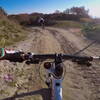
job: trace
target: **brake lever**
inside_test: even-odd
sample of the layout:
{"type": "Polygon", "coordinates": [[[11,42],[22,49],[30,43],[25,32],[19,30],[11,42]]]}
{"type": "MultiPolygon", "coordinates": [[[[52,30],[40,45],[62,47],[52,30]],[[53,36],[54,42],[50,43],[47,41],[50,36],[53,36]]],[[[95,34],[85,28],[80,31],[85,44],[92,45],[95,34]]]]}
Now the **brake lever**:
{"type": "Polygon", "coordinates": [[[80,65],[85,65],[89,67],[93,64],[89,61],[85,60],[77,60],[73,59],[72,62],[75,62],[80,65]]]}

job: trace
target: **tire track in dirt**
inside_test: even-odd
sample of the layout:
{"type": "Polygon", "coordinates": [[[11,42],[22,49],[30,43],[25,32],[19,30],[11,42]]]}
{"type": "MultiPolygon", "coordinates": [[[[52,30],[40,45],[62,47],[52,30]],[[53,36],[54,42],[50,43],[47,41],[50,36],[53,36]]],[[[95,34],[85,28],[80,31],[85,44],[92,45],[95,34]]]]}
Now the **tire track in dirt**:
{"type": "MultiPolygon", "coordinates": [[[[76,100],[81,100],[79,99],[84,100],[86,100],[86,96],[88,99],[89,97],[88,98],[89,94],[85,93],[85,90],[89,92],[91,90],[85,89],[88,87],[85,80],[83,79],[82,78],[82,74],[77,70],[76,70],[75,66],[77,66],[77,64],[73,64],[73,63],[66,62],[65,65],[67,68],[67,74],[65,78],[67,80],[63,83],[66,83],[62,85],[67,88],[64,88],[64,91],[65,93],[68,92],[70,93],[67,95],[68,94],[64,94],[64,98],[62,99],[66,100],[67,97],[68,99],[69,100],[73,99],[76,100]],[[82,86],[83,87],[85,86],[84,90],[82,90],[82,86]],[[71,70],[69,70],[68,66],[69,66],[71,70]],[[67,85],[68,83],[68,88],[66,87],[67,85]],[[81,81],[80,82],[80,83],[77,82],[81,81]],[[75,97],[78,96],[78,98],[75,97]]],[[[53,35],[60,45],[62,50],[64,51],[62,52],[69,54],[74,54],[77,50],[78,52],[78,48],[71,42],[66,39],[66,37],[64,37],[62,33],[61,33],[55,29],[56,30],[52,29],[48,29],[49,32],[51,32],[49,33],[53,35]]]]}
{"type": "MultiPolygon", "coordinates": [[[[91,92],[90,97],[87,98],[90,100],[100,100],[100,66],[99,68],[100,64],[100,63],[93,63],[93,65],[91,67],[81,66],[76,67],[77,71],[79,71],[83,73],[83,78],[87,80],[88,88],[90,88],[91,92]]],[[[70,51],[72,52],[68,52],[73,54],[74,53],[76,52],[74,51],[79,49],[74,46],[72,47],[71,48],[70,43],[67,43],[70,41],[66,40],[66,38],[65,37],[60,34],[62,33],[59,33],[59,31],[53,29],[49,29],[49,30],[56,39],[60,42],[61,46],[65,52],[65,54],[67,50],[67,53],[69,48],[69,51],[72,50],[70,51]]],[[[89,54],[93,53],[93,50],[89,50],[89,52],[92,52],[88,54],[86,51],[85,54],[89,55],[89,54]]],[[[99,55],[100,53],[100,52],[98,53],[99,55]]],[[[95,54],[95,51],[94,52],[95,54]]]]}
{"type": "Polygon", "coordinates": [[[58,42],[59,44],[60,42],[61,49],[62,49],[64,53],[73,54],[74,54],[77,49],[71,42],[70,44],[70,40],[69,42],[62,34],[61,36],[61,33],[56,30],[52,29],[48,29],[48,30],[55,38],[58,42]]]}
{"type": "MultiPolygon", "coordinates": [[[[64,91],[64,93],[66,93],[66,91],[70,93],[68,94],[70,95],[66,94],[64,94],[64,96],[63,100],[67,100],[65,99],[68,98],[68,100],[71,100],[72,97],[74,100],[81,100],[79,99],[84,100],[86,100],[86,97],[89,98],[89,94],[87,95],[88,92],[89,92],[89,90],[85,88],[89,87],[87,86],[84,79],[82,79],[82,76],[77,70],[73,67],[72,66],[75,66],[75,64],[73,65],[74,64],[70,64],[67,62],[66,64],[70,66],[71,68],[72,67],[71,70],[70,71],[67,67],[68,72],[66,73],[68,73],[66,78],[65,79],[69,81],[67,83],[65,80],[64,88],[65,87],[67,87],[63,89],[64,91]],[[86,94],[85,91],[85,90],[88,91],[86,94]],[[70,85],[69,86],[65,85],[66,84],[70,85]],[[85,87],[83,91],[82,89],[84,87],[85,87]],[[80,81],[80,84],[77,82],[80,81]],[[77,76],[80,75],[81,77],[77,76]],[[78,98],[75,97],[78,96],[78,98]],[[82,92],[83,92],[84,92],[83,94],[82,92]],[[68,88],[69,87],[71,88],[68,88]]],[[[44,38],[42,42],[45,40],[44,44],[45,44],[44,49],[45,50],[41,52],[45,52],[44,51],[48,53],[48,52],[55,53],[54,51],[58,52],[56,53],[62,52],[69,53],[69,51],[71,55],[72,54],[76,51],[72,49],[76,49],[75,48],[71,48],[72,45],[73,44],[68,41],[67,40],[65,37],[55,30],[53,28],[52,32],[51,30],[42,31],[44,35],[45,39],[44,38]],[[58,50],[58,46],[61,50],[60,51],[58,50]],[[47,50],[45,47],[48,47],[47,50]],[[54,50],[52,49],[55,48],[54,50]],[[51,44],[51,48],[50,46],[51,44]],[[52,50],[49,50],[50,49],[52,50]]]]}

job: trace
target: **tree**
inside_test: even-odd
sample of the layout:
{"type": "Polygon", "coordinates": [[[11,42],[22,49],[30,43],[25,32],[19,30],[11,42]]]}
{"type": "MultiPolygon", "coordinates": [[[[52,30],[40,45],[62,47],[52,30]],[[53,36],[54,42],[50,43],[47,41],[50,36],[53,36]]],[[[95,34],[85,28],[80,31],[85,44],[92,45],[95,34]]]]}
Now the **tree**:
{"type": "Polygon", "coordinates": [[[58,10],[57,10],[53,13],[58,14],[62,13],[58,10]]]}
{"type": "Polygon", "coordinates": [[[71,13],[74,14],[75,14],[81,17],[89,17],[88,12],[90,11],[88,10],[87,10],[83,7],[72,7],[70,10],[71,13]]]}
{"type": "Polygon", "coordinates": [[[89,13],[88,15],[89,11],[90,10],[86,10],[84,7],[73,7],[69,9],[67,9],[64,11],[62,12],[65,14],[70,14],[75,15],[79,17],[89,17],[89,13]]]}
{"type": "Polygon", "coordinates": [[[1,15],[6,16],[7,16],[7,14],[3,8],[1,6],[0,9],[0,15],[3,16],[1,15]]]}
{"type": "Polygon", "coordinates": [[[70,9],[67,9],[62,12],[65,14],[70,14],[70,9]]]}

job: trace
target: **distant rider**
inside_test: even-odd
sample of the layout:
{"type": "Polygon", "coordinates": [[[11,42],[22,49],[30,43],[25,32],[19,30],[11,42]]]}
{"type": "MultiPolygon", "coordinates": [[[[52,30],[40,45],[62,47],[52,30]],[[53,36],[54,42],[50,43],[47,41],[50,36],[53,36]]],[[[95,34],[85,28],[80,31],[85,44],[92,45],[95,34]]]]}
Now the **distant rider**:
{"type": "Polygon", "coordinates": [[[40,17],[38,21],[42,28],[44,29],[45,25],[45,21],[44,18],[40,17]]]}

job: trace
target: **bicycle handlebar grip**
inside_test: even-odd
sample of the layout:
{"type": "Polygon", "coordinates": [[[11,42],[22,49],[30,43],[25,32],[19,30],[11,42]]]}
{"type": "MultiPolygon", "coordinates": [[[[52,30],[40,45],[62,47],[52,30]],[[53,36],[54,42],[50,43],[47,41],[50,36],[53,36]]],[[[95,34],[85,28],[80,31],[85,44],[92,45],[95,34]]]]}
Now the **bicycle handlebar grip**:
{"type": "Polygon", "coordinates": [[[1,48],[0,51],[0,60],[8,60],[12,62],[20,62],[24,61],[24,59],[22,55],[23,54],[25,53],[21,51],[17,51],[10,49],[1,48]]]}

